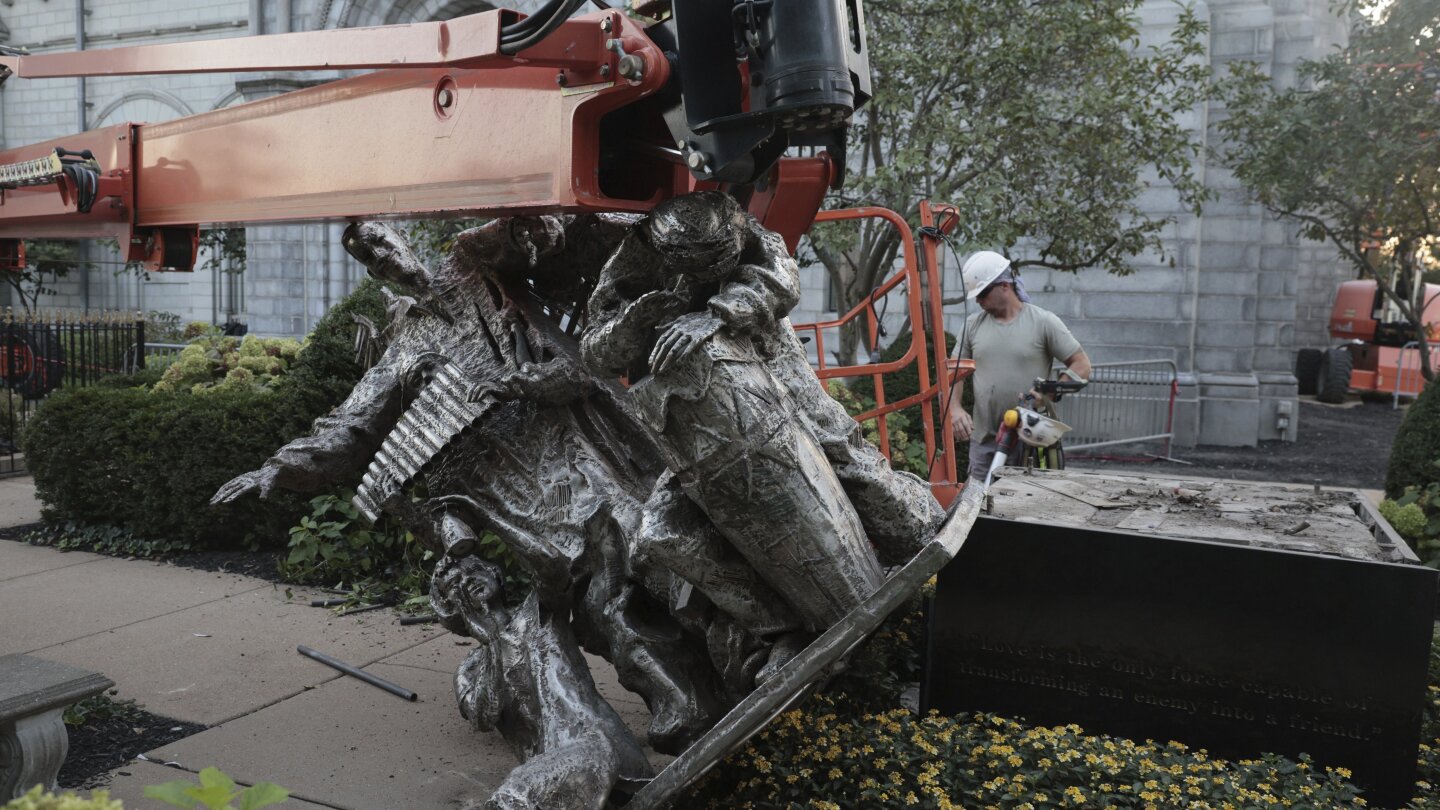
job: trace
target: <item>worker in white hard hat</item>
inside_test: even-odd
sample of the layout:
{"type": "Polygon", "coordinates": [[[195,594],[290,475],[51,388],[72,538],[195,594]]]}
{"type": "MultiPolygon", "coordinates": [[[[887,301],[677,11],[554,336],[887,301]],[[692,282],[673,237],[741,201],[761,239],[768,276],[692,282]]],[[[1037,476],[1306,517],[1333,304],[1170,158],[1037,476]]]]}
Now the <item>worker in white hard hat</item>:
{"type": "Polygon", "coordinates": [[[995,441],[1001,416],[1040,378],[1048,378],[1054,359],[1066,365],[1065,375],[1085,383],[1091,372],[1091,360],[1058,316],[1033,304],[1010,260],[998,253],[982,250],[967,258],[961,273],[965,298],[978,304],[981,311],[968,317],[957,345],[954,357],[974,359],[974,417],[962,408],[965,380],[958,381],[952,388],[948,410],[956,441],[970,441],[969,476],[984,479],[997,448],[995,441]]]}

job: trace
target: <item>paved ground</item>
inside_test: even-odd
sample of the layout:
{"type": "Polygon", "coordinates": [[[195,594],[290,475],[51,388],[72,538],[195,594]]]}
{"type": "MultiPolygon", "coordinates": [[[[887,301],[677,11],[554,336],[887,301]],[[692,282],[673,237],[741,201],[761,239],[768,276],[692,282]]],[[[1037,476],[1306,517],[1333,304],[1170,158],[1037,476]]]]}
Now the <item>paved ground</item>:
{"type": "MultiPolygon", "coordinates": [[[[470,643],[432,626],[401,627],[387,611],[342,618],[307,604],[317,594],[239,575],[210,573],[168,565],[0,541],[0,654],[27,653],[105,673],[118,684],[119,698],[133,699],[151,713],[211,726],[205,731],[164,746],[117,770],[109,790],[130,809],[164,806],[143,797],[143,788],[215,765],[243,784],[269,780],[288,788],[295,798],[285,807],[390,810],[401,808],[454,808],[487,796],[516,762],[499,735],[474,732],[457,714],[450,679],[470,643]],[[295,652],[302,643],[419,692],[419,701],[410,703],[343,676],[295,652]]],[[[39,516],[29,478],[0,479],[0,527],[33,523],[39,516]]],[[[612,669],[593,659],[600,688],[639,734],[649,720],[639,698],[617,686],[612,669]]]]}

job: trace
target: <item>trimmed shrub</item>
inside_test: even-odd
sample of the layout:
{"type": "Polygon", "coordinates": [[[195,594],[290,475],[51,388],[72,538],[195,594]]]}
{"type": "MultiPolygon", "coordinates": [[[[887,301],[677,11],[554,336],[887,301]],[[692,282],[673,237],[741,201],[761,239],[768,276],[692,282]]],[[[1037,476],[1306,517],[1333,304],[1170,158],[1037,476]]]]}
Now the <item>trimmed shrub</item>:
{"type": "Polygon", "coordinates": [[[236,475],[257,467],[303,426],[288,397],[279,393],[248,389],[220,390],[201,396],[183,392],[93,388],[59,391],[37,411],[25,434],[28,461],[47,521],[120,526],[136,536],[211,546],[234,544],[253,529],[259,538],[282,535],[298,512],[293,503],[279,509],[254,510],[253,503],[210,508],[207,501],[221,485],[236,475]]]}
{"type": "Polygon", "coordinates": [[[1440,382],[1433,382],[1426,385],[1409,409],[1395,437],[1387,471],[1385,490],[1389,498],[1398,498],[1409,486],[1422,489],[1431,483],[1440,482],[1440,468],[1434,464],[1440,460],[1440,382]]]}
{"type": "MultiPolygon", "coordinates": [[[[118,527],[140,539],[160,539],[210,547],[232,545],[249,537],[266,545],[284,545],[289,527],[308,511],[302,498],[282,496],[265,509],[255,509],[253,502],[212,508],[207,503],[219,486],[240,473],[257,468],[281,445],[307,432],[313,420],[343,400],[363,372],[353,360],[353,313],[363,313],[377,323],[384,322],[384,302],[377,283],[368,280],[321,321],[287,374],[272,387],[249,384],[219,384],[196,393],[184,388],[166,391],[135,386],[140,379],[155,380],[154,374],[56,393],[39,408],[25,430],[25,449],[47,523],[118,527]]],[[[266,344],[255,341],[250,351],[257,359],[266,352],[266,344]]]]}

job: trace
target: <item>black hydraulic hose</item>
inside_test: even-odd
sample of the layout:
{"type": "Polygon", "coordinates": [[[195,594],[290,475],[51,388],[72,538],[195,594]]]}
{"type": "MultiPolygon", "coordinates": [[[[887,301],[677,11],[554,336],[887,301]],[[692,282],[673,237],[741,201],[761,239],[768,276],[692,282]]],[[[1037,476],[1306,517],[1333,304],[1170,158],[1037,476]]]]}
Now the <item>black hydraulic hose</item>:
{"type": "Polygon", "coordinates": [[[502,42],[501,53],[508,55],[513,55],[540,42],[562,24],[579,5],[587,0],[567,0],[557,12],[539,29],[520,40],[509,43],[502,42]]]}
{"type": "Polygon", "coordinates": [[[550,0],[546,4],[522,20],[502,28],[502,43],[516,41],[537,30],[555,14],[566,0],[550,0]]]}

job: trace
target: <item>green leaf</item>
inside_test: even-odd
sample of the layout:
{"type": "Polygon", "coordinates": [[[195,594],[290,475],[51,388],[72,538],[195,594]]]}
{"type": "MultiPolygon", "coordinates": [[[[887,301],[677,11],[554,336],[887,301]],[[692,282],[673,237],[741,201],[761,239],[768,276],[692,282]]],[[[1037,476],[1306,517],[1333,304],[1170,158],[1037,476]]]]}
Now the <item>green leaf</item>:
{"type": "Polygon", "coordinates": [[[177,807],[186,808],[192,808],[196,803],[196,798],[191,794],[191,790],[195,787],[193,783],[186,781],[173,781],[144,787],[143,795],[147,798],[155,799],[177,807]]]}
{"type": "Polygon", "coordinates": [[[259,782],[242,792],[238,810],[254,810],[285,801],[290,795],[289,791],[272,783],[266,782],[259,782]]]}
{"type": "Polygon", "coordinates": [[[200,783],[204,788],[217,788],[232,792],[236,788],[236,784],[227,774],[212,766],[201,770],[198,775],[200,783]]]}

